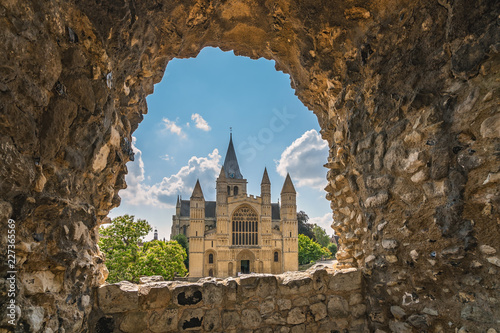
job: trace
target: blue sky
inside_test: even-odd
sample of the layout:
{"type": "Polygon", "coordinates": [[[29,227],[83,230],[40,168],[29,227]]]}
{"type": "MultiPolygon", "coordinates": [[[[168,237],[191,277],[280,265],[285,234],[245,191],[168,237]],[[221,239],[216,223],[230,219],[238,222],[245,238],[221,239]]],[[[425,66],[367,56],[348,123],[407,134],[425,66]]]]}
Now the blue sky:
{"type": "Polygon", "coordinates": [[[277,202],[287,172],[289,172],[298,193],[297,208],[306,212],[314,223],[323,226],[331,235],[331,211],[323,189],[326,185],[326,169],[321,166],[327,161],[328,151],[327,143],[320,138],[317,118],[295,97],[288,75],[275,70],[274,62],[263,59],[253,60],[213,48],[204,48],[196,58],[186,59],[175,59],[169,62],[163,80],[156,85],[154,93],[147,98],[148,111],[139,127],[133,134],[135,161],[126,163],[129,172],[126,178],[128,188],[119,192],[122,199],[121,205],[110,212],[110,218],[125,214],[130,214],[145,220],[158,229],[159,237],[169,239],[177,194],[188,200],[198,178],[206,200],[215,200],[215,181],[225,157],[231,127],[233,134],[233,140],[242,176],[248,180],[248,194],[260,195],[260,184],[265,166],[271,181],[272,201],[277,202]]]}

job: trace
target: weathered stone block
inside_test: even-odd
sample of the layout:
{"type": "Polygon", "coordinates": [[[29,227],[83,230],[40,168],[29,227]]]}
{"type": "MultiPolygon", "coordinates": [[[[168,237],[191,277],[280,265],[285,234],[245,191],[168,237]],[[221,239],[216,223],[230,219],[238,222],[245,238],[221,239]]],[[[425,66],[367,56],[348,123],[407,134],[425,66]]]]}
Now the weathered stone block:
{"type": "Polygon", "coordinates": [[[129,312],[120,316],[123,318],[123,319],[119,326],[121,331],[128,333],[132,333],[139,332],[147,330],[147,313],[143,312],[129,312]]]}
{"type": "Polygon", "coordinates": [[[297,294],[309,292],[313,290],[313,282],[311,277],[307,273],[295,272],[290,272],[284,275],[283,283],[280,285],[280,290],[283,295],[297,294]]]}
{"type": "Polygon", "coordinates": [[[208,283],[204,283],[203,286],[203,300],[204,304],[211,305],[218,305],[222,304],[223,300],[223,294],[222,285],[217,284],[212,282],[208,283]]]}
{"type": "Polygon", "coordinates": [[[183,310],[181,317],[178,324],[178,330],[180,331],[193,329],[197,329],[201,328],[203,323],[205,310],[201,308],[197,308],[193,309],[188,308],[183,310]]]}
{"type": "Polygon", "coordinates": [[[297,307],[290,310],[287,317],[287,324],[296,325],[303,323],[306,321],[306,316],[304,312],[301,307],[297,307]]]}
{"type": "Polygon", "coordinates": [[[233,329],[237,328],[240,324],[241,320],[239,314],[235,311],[225,310],[224,312],[223,310],[222,320],[224,329],[233,329]]]}
{"type": "Polygon", "coordinates": [[[271,300],[266,300],[260,304],[260,312],[263,316],[264,315],[268,314],[274,311],[275,306],[275,302],[272,298],[271,300]]]}
{"type": "Polygon", "coordinates": [[[313,304],[319,302],[325,301],[326,300],[326,296],[323,294],[316,294],[318,295],[314,295],[310,297],[309,298],[309,302],[313,304]]]}
{"type": "Polygon", "coordinates": [[[171,301],[171,291],[168,286],[172,284],[171,282],[155,282],[151,283],[148,283],[144,285],[139,285],[138,298],[139,296],[139,306],[143,309],[154,309],[164,307],[168,305],[171,301]]]}
{"type": "Polygon", "coordinates": [[[332,291],[350,291],[360,289],[362,281],[361,278],[361,272],[354,268],[350,268],[352,269],[348,269],[335,272],[334,274],[330,276],[329,289],[332,291]]]}
{"type": "Polygon", "coordinates": [[[52,292],[57,293],[62,289],[63,285],[63,272],[54,272],[47,270],[39,271],[23,272],[20,276],[26,291],[26,295],[31,295],[48,292],[52,292]]]}
{"type": "Polygon", "coordinates": [[[328,315],[333,318],[343,318],[348,316],[349,312],[349,306],[347,301],[343,298],[339,296],[332,296],[329,298],[328,305],[328,315]]]}
{"type": "Polygon", "coordinates": [[[241,323],[243,327],[248,328],[254,329],[258,327],[262,321],[260,313],[255,309],[244,309],[241,314],[241,323]]]}
{"type": "Polygon", "coordinates": [[[218,330],[220,326],[220,319],[219,310],[217,309],[210,309],[205,312],[205,315],[203,321],[203,329],[207,331],[218,330]]]}
{"type": "Polygon", "coordinates": [[[265,319],[264,320],[265,324],[268,325],[282,325],[286,324],[286,318],[279,313],[280,312],[275,312],[277,313],[274,313],[265,319]]]}
{"type": "Polygon", "coordinates": [[[373,196],[369,197],[365,200],[365,206],[368,208],[373,208],[380,207],[386,204],[389,199],[389,194],[386,192],[381,192],[373,196]]]}
{"type": "Polygon", "coordinates": [[[500,136],[500,114],[496,114],[484,120],[481,125],[480,132],[482,137],[485,138],[499,138],[500,136]]]}
{"type": "Polygon", "coordinates": [[[293,300],[292,304],[294,307],[298,307],[302,306],[309,305],[309,300],[305,297],[298,297],[293,300]]]}
{"type": "Polygon", "coordinates": [[[366,185],[368,188],[375,189],[387,189],[391,186],[392,182],[392,177],[388,176],[389,175],[385,175],[383,176],[377,176],[379,177],[373,176],[368,176],[366,179],[366,185]]]}
{"type": "Polygon", "coordinates": [[[311,312],[314,316],[315,321],[318,321],[326,317],[327,315],[327,308],[325,304],[321,302],[313,304],[310,306],[310,310],[311,312]]]}
{"type": "Polygon", "coordinates": [[[277,300],[277,303],[280,311],[287,310],[291,309],[292,303],[290,299],[281,298],[277,300]]]}
{"type": "Polygon", "coordinates": [[[139,289],[137,285],[125,281],[119,283],[102,286],[98,288],[98,301],[99,307],[105,314],[125,312],[138,309],[139,302],[138,301],[138,293],[139,289]]]}
{"type": "Polygon", "coordinates": [[[185,285],[180,285],[174,286],[172,294],[175,304],[183,306],[195,305],[202,301],[203,299],[202,289],[200,285],[194,284],[189,284],[185,285]]]}
{"type": "Polygon", "coordinates": [[[149,326],[151,330],[156,333],[161,333],[167,331],[176,331],[178,324],[178,309],[166,309],[162,310],[153,311],[149,319],[149,326]]]}
{"type": "Polygon", "coordinates": [[[24,311],[24,316],[26,320],[29,325],[31,333],[32,332],[38,332],[42,327],[44,320],[44,316],[45,312],[44,308],[40,307],[30,307],[24,311]]]}
{"type": "Polygon", "coordinates": [[[362,317],[366,314],[366,310],[367,308],[365,304],[358,304],[350,307],[350,311],[352,316],[357,319],[362,317]]]}

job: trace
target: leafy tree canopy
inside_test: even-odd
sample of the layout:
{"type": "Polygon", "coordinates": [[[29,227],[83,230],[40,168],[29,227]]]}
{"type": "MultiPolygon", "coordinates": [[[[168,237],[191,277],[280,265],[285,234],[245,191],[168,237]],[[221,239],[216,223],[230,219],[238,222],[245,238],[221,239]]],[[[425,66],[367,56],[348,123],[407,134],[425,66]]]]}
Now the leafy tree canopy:
{"type": "Polygon", "coordinates": [[[316,242],[320,244],[323,247],[328,247],[328,246],[330,243],[330,236],[328,236],[325,230],[321,227],[315,224],[312,229],[313,233],[314,233],[316,242]]]}
{"type": "Polygon", "coordinates": [[[337,250],[337,245],[334,243],[330,243],[327,247],[330,252],[332,257],[335,257],[337,250]]]}
{"type": "Polygon", "coordinates": [[[300,234],[298,235],[299,259],[299,264],[302,265],[310,263],[319,260],[323,256],[329,256],[329,251],[325,248],[324,248],[319,244],[315,242],[310,238],[304,235],[300,234]]]}
{"type": "Polygon", "coordinates": [[[156,241],[149,242],[142,245],[144,238],[152,229],[148,222],[140,219],[134,222],[134,216],[125,215],[114,218],[109,226],[100,228],[100,235],[99,246],[101,250],[105,255],[105,260],[109,273],[107,281],[113,283],[125,280],[133,282],[138,282],[140,276],[147,275],[161,275],[168,280],[173,278],[176,273],[183,277],[187,271],[183,263],[187,256],[185,250],[175,241],[170,242],[156,241]]]}
{"type": "Polygon", "coordinates": [[[298,233],[306,236],[310,238],[311,239],[315,240],[315,236],[313,230],[313,226],[315,225],[307,223],[309,219],[308,215],[303,211],[299,211],[297,214],[298,226],[298,233]]]}
{"type": "Polygon", "coordinates": [[[183,234],[178,234],[178,235],[171,237],[171,239],[177,241],[184,249],[187,255],[185,260],[184,261],[185,266],[188,270],[189,268],[189,243],[187,237],[183,234]]]}

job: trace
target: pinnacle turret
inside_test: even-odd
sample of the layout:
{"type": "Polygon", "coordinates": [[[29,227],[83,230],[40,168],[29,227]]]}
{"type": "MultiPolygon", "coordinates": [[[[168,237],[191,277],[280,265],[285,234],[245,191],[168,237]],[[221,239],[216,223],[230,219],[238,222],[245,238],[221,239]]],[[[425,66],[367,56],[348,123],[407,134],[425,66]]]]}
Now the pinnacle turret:
{"type": "Polygon", "coordinates": [[[226,176],[224,166],[222,166],[221,169],[218,180],[225,180],[226,178],[226,176]]]}
{"type": "Polygon", "coordinates": [[[270,184],[270,182],[269,177],[267,172],[267,168],[265,168],[262,179],[261,184],[261,185],[266,184],[270,184]]]}
{"type": "Polygon", "coordinates": [[[293,184],[289,174],[288,172],[282,189],[281,194],[288,193],[296,194],[296,191],[293,184]]]}
{"type": "Polygon", "coordinates": [[[201,186],[198,179],[195,186],[193,191],[192,194],[191,199],[195,198],[199,198],[204,199],[204,196],[202,191],[201,186]]]}

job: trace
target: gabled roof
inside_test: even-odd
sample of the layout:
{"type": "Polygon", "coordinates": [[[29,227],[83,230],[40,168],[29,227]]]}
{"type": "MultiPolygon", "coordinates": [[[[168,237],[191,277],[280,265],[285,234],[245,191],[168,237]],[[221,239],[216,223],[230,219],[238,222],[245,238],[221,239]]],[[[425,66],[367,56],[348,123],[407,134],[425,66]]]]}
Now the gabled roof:
{"type": "Polygon", "coordinates": [[[288,172],[282,189],[281,194],[288,193],[290,193],[295,194],[296,192],[290,177],[289,173],[288,172]]]}
{"type": "MultiPolygon", "coordinates": [[[[216,216],[216,202],[214,201],[205,201],[205,218],[215,218],[216,216]]],[[[190,217],[190,201],[188,200],[181,200],[181,204],[180,215],[182,217],[190,217]]]]}
{"type": "Polygon", "coordinates": [[[243,177],[240,171],[234,147],[232,140],[232,134],[230,134],[230,140],[223,167],[224,167],[225,172],[225,176],[228,178],[237,179],[243,179],[243,177]]]}
{"type": "Polygon", "coordinates": [[[272,220],[280,220],[280,207],[279,203],[271,203],[272,215],[272,220]]]}
{"type": "MultiPolygon", "coordinates": [[[[205,201],[205,218],[216,218],[216,201],[205,201]]],[[[180,200],[180,217],[190,217],[190,200],[180,200]]],[[[280,220],[280,207],[279,203],[271,203],[272,216],[272,220],[280,220]]]]}

